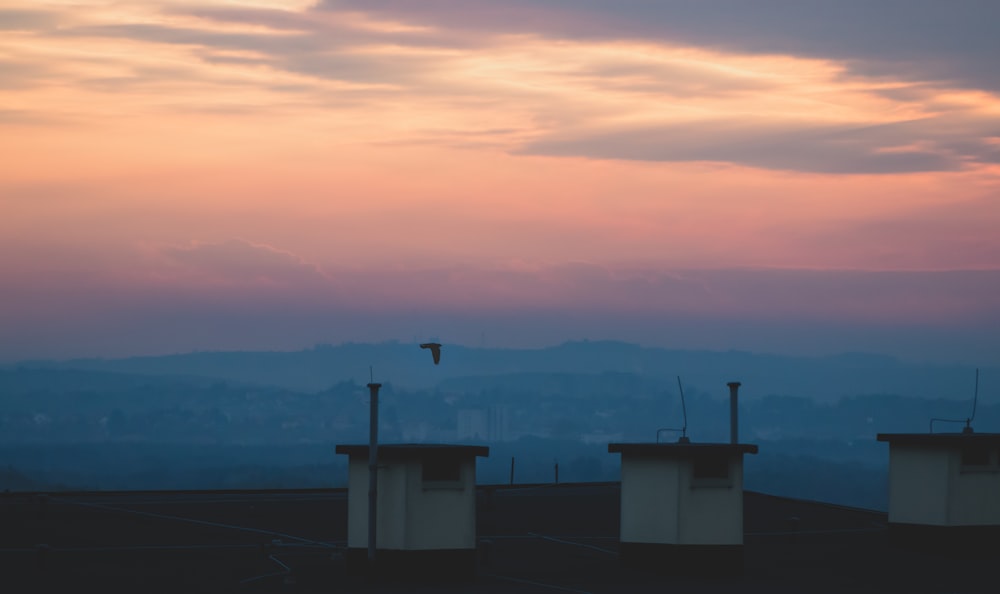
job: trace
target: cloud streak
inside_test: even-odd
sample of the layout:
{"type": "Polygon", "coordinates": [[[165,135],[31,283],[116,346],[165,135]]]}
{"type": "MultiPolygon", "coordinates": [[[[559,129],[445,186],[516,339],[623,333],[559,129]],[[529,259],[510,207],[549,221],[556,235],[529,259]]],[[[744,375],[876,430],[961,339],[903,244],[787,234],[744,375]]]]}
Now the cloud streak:
{"type": "Polygon", "coordinates": [[[332,279],[317,266],[294,254],[267,245],[254,243],[240,239],[231,239],[221,242],[197,242],[181,247],[163,247],[160,252],[163,257],[182,271],[198,275],[199,280],[213,284],[260,285],[293,287],[300,290],[306,290],[315,285],[327,283],[332,279]]]}
{"type": "MultiPolygon", "coordinates": [[[[861,51],[849,42],[824,53],[804,35],[795,36],[802,46],[761,45],[775,31],[766,15],[785,6],[773,3],[760,10],[738,2],[726,11],[630,2],[615,8],[600,2],[582,3],[573,10],[564,2],[516,3],[502,7],[474,2],[457,11],[453,3],[337,2],[306,10],[217,6],[193,10],[179,3],[163,12],[138,12],[133,21],[97,17],[51,34],[39,28],[38,39],[101,46],[110,40],[157,46],[173,65],[131,63],[117,53],[104,68],[78,81],[96,93],[120,92],[124,88],[160,90],[219,105],[199,108],[224,113],[237,94],[258,107],[304,104],[315,117],[356,118],[378,111],[381,122],[360,139],[375,143],[439,143],[444,146],[497,147],[518,155],[537,154],[660,161],[719,161],[766,169],[829,173],[882,173],[954,170],[997,162],[996,150],[984,141],[1000,129],[1000,99],[986,90],[958,93],[943,79],[892,78],[860,68],[848,51],[861,51]],[[716,43],[711,25],[725,18],[728,43],[716,43]],[[484,128],[523,131],[497,143],[484,128]],[[600,36],[593,37],[598,16],[616,15],[600,36]],[[648,22],[671,24],[653,36],[648,22]],[[468,144],[455,144],[454,135],[464,135],[468,144]]],[[[803,18],[844,28],[862,17],[858,4],[828,14],[789,9],[788,22],[810,32],[803,18]]],[[[940,11],[922,3],[914,14],[919,23],[940,11]]],[[[885,34],[909,40],[905,22],[885,34]]],[[[885,58],[871,39],[865,47],[881,60],[885,58]]]]}
{"type": "Polygon", "coordinates": [[[740,0],[716,0],[696,3],[683,0],[513,0],[499,5],[488,0],[432,0],[413,4],[404,0],[326,0],[323,5],[332,10],[348,7],[407,18],[435,26],[487,32],[525,30],[558,38],[590,40],[625,39],[662,40],[738,53],[795,55],[844,61],[856,74],[905,77],[914,81],[943,81],[971,88],[1000,89],[992,58],[1000,53],[1000,43],[991,25],[1000,19],[1000,6],[989,0],[959,0],[951,4],[930,0],[845,0],[832,4],[823,0],[763,0],[751,3],[740,0]]]}
{"type": "Polygon", "coordinates": [[[918,120],[865,127],[790,125],[786,123],[765,124],[742,121],[716,121],[608,132],[568,139],[546,138],[527,145],[521,151],[525,154],[541,154],[660,161],[710,161],[740,163],[754,167],[821,173],[852,174],[902,173],[926,171],[957,171],[973,163],[1000,163],[1000,152],[975,130],[959,121],[949,128],[944,117],[935,121],[918,120]]]}

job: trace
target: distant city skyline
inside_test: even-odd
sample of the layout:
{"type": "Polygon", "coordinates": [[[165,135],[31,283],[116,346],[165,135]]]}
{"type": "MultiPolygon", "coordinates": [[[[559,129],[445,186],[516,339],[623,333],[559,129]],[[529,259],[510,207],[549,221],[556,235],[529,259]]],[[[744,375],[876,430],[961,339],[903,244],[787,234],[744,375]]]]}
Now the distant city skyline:
{"type": "Polygon", "coordinates": [[[437,340],[470,346],[541,347],[579,339],[614,339],[661,347],[808,354],[865,351],[929,361],[1000,365],[1000,83],[996,76],[1000,4],[975,0],[786,0],[742,1],[397,0],[0,0],[0,359],[112,357],[207,350],[295,350],[319,343],[437,340]]]}

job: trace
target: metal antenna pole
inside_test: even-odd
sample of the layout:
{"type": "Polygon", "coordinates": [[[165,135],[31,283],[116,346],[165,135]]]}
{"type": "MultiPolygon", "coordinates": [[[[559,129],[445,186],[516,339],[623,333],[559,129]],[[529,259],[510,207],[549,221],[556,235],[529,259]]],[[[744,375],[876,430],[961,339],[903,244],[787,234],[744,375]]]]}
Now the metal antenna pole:
{"type": "Polygon", "coordinates": [[[971,424],[975,417],[977,405],[978,397],[979,374],[979,370],[977,367],[975,374],[975,384],[973,405],[972,409],[972,413],[970,417],[966,419],[966,426],[963,431],[963,433],[972,433],[973,431],[971,424]]]}
{"type": "Polygon", "coordinates": [[[370,420],[369,443],[369,479],[368,502],[368,558],[369,568],[373,571],[375,566],[376,548],[377,490],[377,481],[378,407],[378,395],[381,384],[372,382],[367,385],[370,391],[370,420]]]}
{"type": "Polygon", "coordinates": [[[680,376],[678,374],[677,379],[682,406],[683,419],[682,440],[687,438],[686,437],[687,421],[685,400],[680,376]]]}
{"type": "Polygon", "coordinates": [[[978,397],[979,375],[979,370],[977,367],[975,374],[975,379],[974,398],[972,412],[971,416],[967,424],[974,420],[976,412],[978,397]]]}

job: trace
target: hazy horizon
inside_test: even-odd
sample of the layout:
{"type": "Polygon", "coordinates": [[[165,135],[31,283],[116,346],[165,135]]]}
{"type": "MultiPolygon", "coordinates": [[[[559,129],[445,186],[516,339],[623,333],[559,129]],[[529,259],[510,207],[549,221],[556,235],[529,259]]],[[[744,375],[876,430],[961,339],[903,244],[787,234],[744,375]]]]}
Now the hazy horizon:
{"type": "MultiPolygon", "coordinates": [[[[339,342],[317,342],[310,344],[294,344],[277,347],[269,347],[265,345],[252,345],[244,347],[210,347],[183,349],[109,351],[96,354],[86,354],[86,349],[82,349],[77,353],[9,357],[0,359],[0,365],[15,365],[36,362],[68,363],[73,361],[138,359],[217,353],[299,353],[327,347],[334,348],[355,345],[379,346],[397,344],[418,346],[422,341],[439,339],[398,338],[391,337],[372,341],[350,340],[339,342]]],[[[907,363],[977,366],[975,362],[964,361],[946,356],[938,359],[914,357],[864,349],[846,349],[807,353],[790,348],[786,351],[750,349],[734,347],[724,348],[675,346],[668,344],[657,344],[611,338],[593,338],[583,337],[559,341],[543,342],[520,345],[493,345],[447,342],[443,345],[471,349],[521,351],[536,351],[572,344],[591,342],[595,343],[606,342],[634,345],[641,348],[710,353],[746,353],[751,355],[810,358],[821,358],[857,355],[879,357],[885,357],[907,363]]]]}
{"type": "MultiPolygon", "coordinates": [[[[783,342],[786,348],[764,348],[750,339],[722,346],[706,341],[686,343],[668,341],[645,341],[626,338],[577,336],[572,338],[491,344],[492,335],[484,332],[478,338],[478,343],[442,339],[436,334],[405,337],[388,335],[376,339],[316,340],[307,344],[238,344],[239,340],[230,341],[229,346],[215,347],[210,345],[196,348],[150,349],[147,342],[118,350],[91,351],[83,347],[77,351],[31,356],[0,357],[0,365],[16,365],[37,362],[69,363],[73,361],[138,359],[217,353],[299,353],[318,349],[357,346],[417,345],[428,340],[442,341],[445,347],[457,347],[474,350],[539,351],[575,344],[588,343],[617,343],[645,349],[662,349],[666,351],[701,353],[744,353],[755,356],[812,359],[835,358],[845,356],[883,357],[904,364],[941,366],[994,367],[998,365],[996,357],[983,356],[985,352],[975,344],[967,345],[967,350],[956,349],[936,350],[931,347],[918,345],[909,349],[880,349],[867,342],[867,348],[851,348],[852,342],[827,343],[827,349],[808,346],[809,339],[800,329],[799,344],[794,341],[783,342]],[[835,348],[839,343],[845,348],[835,348]]],[[[733,323],[721,322],[716,328],[720,334],[731,332],[733,323]]],[[[772,329],[769,338],[781,340],[782,336],[776,336],[772,329]]]]}

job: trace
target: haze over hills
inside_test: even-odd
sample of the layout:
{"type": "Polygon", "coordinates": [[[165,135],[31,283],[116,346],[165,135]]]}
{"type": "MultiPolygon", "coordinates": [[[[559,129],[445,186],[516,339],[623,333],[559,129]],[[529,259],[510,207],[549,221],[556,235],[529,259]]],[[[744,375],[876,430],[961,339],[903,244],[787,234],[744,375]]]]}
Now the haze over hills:
{"type": "MultiPolygon", "coordinates": [[[[884,508],[886,450],[874,440],[877,432],[926,432],[930,418],[965,419],[970,413],[974,379],[973,367],[912,365],[877,355],[855,354],[821,358],[784,357],[737,352],[669,351],[622,343],[582,341],[538,350],[471,349],[447,344],[437,367],[416,345],[396,343],[325,346],[298,352],[203,353],[124,359],[28,362],[0,369],[0,469],[0,488],[25,489],[78,488],[214,488],[339,486],[346,479],[344,461],[333,454],[333,444],[367,441],[368,364],[382,383],[380,433],[383,442],[452,442],[489,444],[492,455],[479,463],[482,482],[507,482],[510,460],[516,457],[518,482],[549,482],[558,463],[563,481],[616,480],[618,459],[607,455],[607,442],[671,440],[684,421],[694,441],[728,441],[728,380],[741,380],[740,440],[760,444],[761,454],[747,461],[747,485],[756,490],[874,508],[884,508]],[[679,397],[677,375],[682,375],[687,417],[679,397]]],[[[978,431],[1000,431],[1000,404],[996,399],[997,371],[983,368],[975,426],[978,431]]],[[[957,431],[960,424],[941,424],[937,431],[957,431]]]]}
{"type": "MultiPolygon", "coordinates": [[[[374,344],[349,343],[335,346],[323,344],[303,351],[199,352],[163,356],[23,362],[16,366],[31,368],[91,370],[137,374],[197,376],[281,387],[294,390],[317,391],[343,381],[368,382],[370,368],[374,370],[376,380],[411,389],[437,387],[453,389],[464,383],[476,385],[511,381],[493,377],[514,374],[623,372],[673,383],[679,374],[690,385],[725,391],[726,381],[741,380],[749,397],[772,394],[801,396],[823,400],[862,394],[890,393],[923,398],[968,398],[972,395],[975,365],[914,364],[878,354],[852,353],[822,357],[797,357],[733,351],[691,351],[646,347],[617,341],[577,341],[540,349],[494,349],[445,344],[441,365],[433,366],[428,353],[419,351],[416,344],[389,342],[374,344]]],[[[1000,382],[1000,367],[983,367],[981,389],[987,391],[1000,382]]]]}

